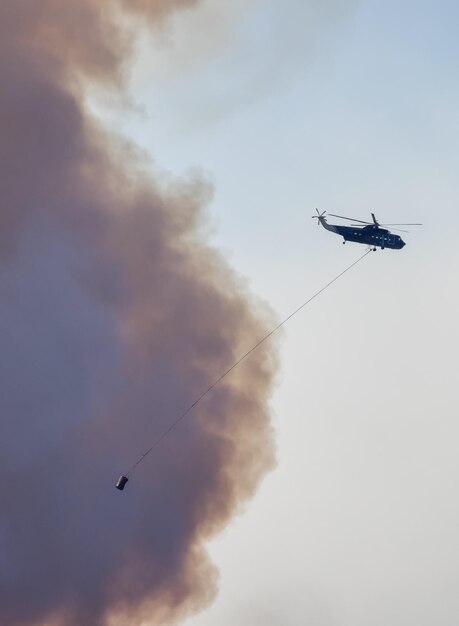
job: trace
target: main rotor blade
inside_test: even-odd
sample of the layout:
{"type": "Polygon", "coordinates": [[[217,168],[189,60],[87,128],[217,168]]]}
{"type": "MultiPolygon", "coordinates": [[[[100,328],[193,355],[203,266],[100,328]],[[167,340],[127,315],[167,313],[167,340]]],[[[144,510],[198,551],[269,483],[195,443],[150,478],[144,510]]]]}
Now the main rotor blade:
{"type": "MultiPolygon", "coordinates": [[[[392,228],[390,229],[396,231],[401,232],[408,233],[409,231],[396,228],[392,228]]],[[[378,224],[378,226],[375,225],[375,229],[376,228],[387,226],[388,225],[384,225],[378,224]]],[[[359,227],[359,225],[357,224],[351,224],[351,226],[359,227]]]]}
{"type": "Polygon", "coordinates": [[[372,223],[365,221],[359,220],[354,218],[350,218],[342,216],[335,214],[330,214],[330,213],[327,215],[334,217],[341,218],[339,219],[344,219],[350,221],[357,222],[365,224],[372,224],[372,223]]]}
{"type": "Polygon", "coordinates": [[[382,224],[385,226],[396,226],[405,225],[403,226],[410,225],[424,225],[420,223],[395,223],[393,224],[382,224]]]}

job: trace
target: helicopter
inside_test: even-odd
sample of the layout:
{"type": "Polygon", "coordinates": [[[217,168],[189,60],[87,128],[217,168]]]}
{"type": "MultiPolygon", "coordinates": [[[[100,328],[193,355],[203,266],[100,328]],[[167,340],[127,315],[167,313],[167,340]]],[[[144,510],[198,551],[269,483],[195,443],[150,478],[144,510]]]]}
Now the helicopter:
{"type": "MultiPolygon", "coordinates": [[[[418,226],[423,225],[417,223],[395,224],[380,224],[376,218],[374,213],[371,213],[372,218],[372,222],[369,222],[356,219],[333,214],[329,216],[354,222],[351,226],[345,226],[328,224],[326,217],[326,211],[320,213],[316,207],[317,214],[311,217],[317,220],[325,229],[342,236],[344,245],[348,241],[369,245],[375,252],[378,246],[382,249],[388,248],[393,249],[401,249],[406,245],[400,236],[394,234],[387,229],[386,226],[418,226]],[[359,224],[366,224],[363,227],[359,224]]],[[[394,228],[400,232],[410,232],[394,228]]]]}

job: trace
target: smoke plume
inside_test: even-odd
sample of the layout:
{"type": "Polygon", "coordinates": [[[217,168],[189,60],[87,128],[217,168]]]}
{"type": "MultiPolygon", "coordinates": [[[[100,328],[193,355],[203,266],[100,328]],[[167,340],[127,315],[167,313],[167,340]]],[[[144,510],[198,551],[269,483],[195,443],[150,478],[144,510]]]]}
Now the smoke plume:
{"type": "Polygon", "coordinates": [[[262,476],[275,463],[268,402],[276,366],[275,353],[265,346],[233,373],[139,466],[123,494],[114,489],[114,481],[189,404],[268,329],[271,314],[251,298],[217,252],[205,244],[203,209],[212,192],[202,181],[190,179],[172,185],[156,180],[134,147],[122,139],[109,137],[84,110],[85,92],[92,84],[122,90],[137,22],[155,26],[176,10],[194,8],[193,0],[1,0],[0,9],[0,347],[1,436],[0,441],[0,625],[96,626],[175,622],[207,605],[215,596],[217,572],[205,553],[205,541],[220,530],[254,492],[262,476]]]}

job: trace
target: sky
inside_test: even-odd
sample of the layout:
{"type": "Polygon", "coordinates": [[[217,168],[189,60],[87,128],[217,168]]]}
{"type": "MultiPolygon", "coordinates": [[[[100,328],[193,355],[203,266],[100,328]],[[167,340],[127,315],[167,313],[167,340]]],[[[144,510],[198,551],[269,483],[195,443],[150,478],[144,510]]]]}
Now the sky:
{"type": "Polygon", "coordinates": [[[459,619],[458,503],[455,497],[459,467],[456,450],[458,390],[456,356],[459,345],[457,284],[459,92],[457,69],[459,51],[456,30],[459,9],[456,3],[420,1],[287,2],[203,3],[192,12],[179,13],[163,32],[142,38],[131,82],[132,110],[105,112],[105,122],[130,135],[151,155],[154,167],[170,176],[185,177],[196,170],[214,186],[208,210],[212,226],[211,239],[252,288],[283,318],[362,253],[362,249],[318,228],[310,218],[315,208],[366,220],[372,210],[382,222],[423,222],[423,228],[411,228],[402,251],[377,251],[288,323],[281,337],[281,369],[271,407],[277,435],[277,468],[266,477],[256,497],[208,548],[220,572],[218,598],[209,609],[183,623],[187,626],[273,626],[456,625],[459,619]]]}
{"type": "Polygon", "coordinates": [[[1,91],[0,314],[2,437],[0,441],[0,622],[12,626],[101,626],[171,624],[186,626],[368,626],[456,626],[459,620],[458,583],[457,423],[458,271],[458,162],[457,5],[447,1],[263,0],[69,0],[64,3],[4,0],[0,6],[0,76],[7,87],[1,91]],[[362,246],[343,242],[311,219],[317,208],[365,220],[373,211],[382,222],[423,222],[405,235],[405,249],[372,253],[286,324],[280,333],[241,364],[136,467],[122,495],[114,482],[157,438],[178,414],[255,342],[366,251],[362,246]]]}

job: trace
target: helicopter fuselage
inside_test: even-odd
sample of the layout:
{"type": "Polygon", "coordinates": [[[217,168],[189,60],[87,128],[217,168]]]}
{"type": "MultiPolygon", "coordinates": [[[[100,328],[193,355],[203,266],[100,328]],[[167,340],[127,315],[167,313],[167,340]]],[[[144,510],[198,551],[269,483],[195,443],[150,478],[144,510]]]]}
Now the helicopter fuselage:
{"type": "Polygon", "coordinates": [[[375,225],[370,225],[362,227],[346,226],[328,224],[324,217],[320,217],[319,220],[323,227],[327,230],[343,237],[344,242],[349,241],[363,244],[375,247],[395,249],[401,249],[405,246],[405,242],[399,236],[392,233],[388,230],[375,225]]]}

